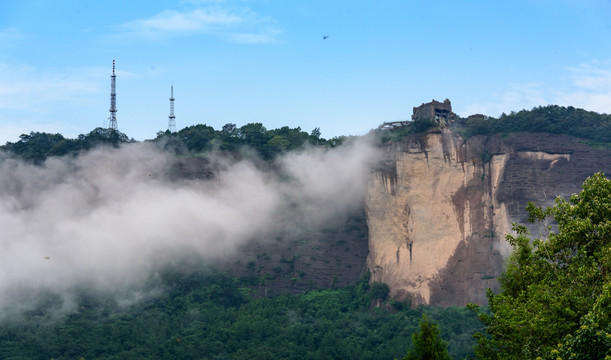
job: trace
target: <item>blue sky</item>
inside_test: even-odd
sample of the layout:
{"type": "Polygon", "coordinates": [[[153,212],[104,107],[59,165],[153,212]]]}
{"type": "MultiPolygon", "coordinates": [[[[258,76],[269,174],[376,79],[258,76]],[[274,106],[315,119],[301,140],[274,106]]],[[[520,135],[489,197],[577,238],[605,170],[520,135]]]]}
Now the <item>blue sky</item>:
{"type": "Polygon", "coordinates": [[[451,99],[454,111],[463,117],[475,113],[493,115],[550,104],[568,105],[611,114],[611,0],[516,0],[498,1],[318,0],[68,1],[3,0],[0,4],[0,144],[18,140],[20,134],[38,130],[73,137],[104,125],[109,114],[111,60],[117,61],[118,130],[138,140],[154,138],[157,131],[168,129],[170,87],[173,83],[177,129],[200,123],[219,129],[226,123],[244,124],[259,121],[269,129],[285,126],[298,127],[309,132],[318,126],[325,138],[342,135],[361,135],[385,121],[410,119],[412,108],[432,99],[451,99]]]}

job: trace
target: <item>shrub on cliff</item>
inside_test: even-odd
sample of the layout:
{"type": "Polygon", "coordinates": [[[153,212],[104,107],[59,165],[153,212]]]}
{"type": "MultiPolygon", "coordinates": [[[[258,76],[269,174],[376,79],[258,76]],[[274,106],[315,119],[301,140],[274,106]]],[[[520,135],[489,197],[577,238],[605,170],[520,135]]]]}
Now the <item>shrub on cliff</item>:
{"type": "Polygon", "coordinates": [[[479,317],[485,325],[485,333],[477,335],[476,353],[480,359],[594,359],[611,359],[611,325],[609,313],[611,306],[611,181],[602,174],[597,173],[585,181],[581,192],[570,197],[569,201],[559,197],[552,208],[541,209],[530,203],[528,209],[530,222],[539,222],[543,225],[546,218],[551,217],[558,223],[557,233],[551,232],[551,227],[543,226],[549,233],[546,239],[530,239],[524,226],[513,224],[517,236],[508,235],[507,239],[513,247],[513,252],[508,260],[505,272],[500,279],[501,289],[499,294],[488,293],[490,314],[479,312],[479,317]]]}

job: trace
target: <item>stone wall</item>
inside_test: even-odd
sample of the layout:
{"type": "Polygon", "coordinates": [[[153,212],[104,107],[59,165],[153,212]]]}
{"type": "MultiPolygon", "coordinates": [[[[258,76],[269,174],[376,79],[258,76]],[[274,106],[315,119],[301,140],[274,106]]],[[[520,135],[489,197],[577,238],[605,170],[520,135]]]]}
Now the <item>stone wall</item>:
{"type": "Polygon", "coordinates": [[[429,103],[424,103],[418,107],[414,107],[413,110],[412,120],[423,119],[431,120],[431,119],[435,120],[438,124],[442,126],[446,126],[456,120],[456,114],[452,112],[451,103],[449,99],[445,99],[443,103],[433,100],[429,103]]]}

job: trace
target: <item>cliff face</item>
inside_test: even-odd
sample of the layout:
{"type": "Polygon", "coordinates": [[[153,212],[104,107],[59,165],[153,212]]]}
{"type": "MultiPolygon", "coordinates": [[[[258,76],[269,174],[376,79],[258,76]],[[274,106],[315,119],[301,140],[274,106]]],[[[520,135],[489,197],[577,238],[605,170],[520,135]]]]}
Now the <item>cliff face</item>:
{"type": "Polygon", "coordinates": [[[498,285],[496,280],[502,269],[504,258],[510,250],[503,236],[510,231],[511,222],[526,223],[525,206],[529,200],[541,205],[551,205],[556,196],[567,196],[578,191],[583,180],[598,170],[608,173],[611,166],[611,152],[592,149],[568,137],[545,134],[513,134],[506,137],[474,137],[464,141],[456,134],[446,129],[441,132],[408,137],[387,149],[387,159],[371,177],[365,202],[369,236],[369,253],[367,265],[372,274],[372,280],[388,283],[393,297],[411,298],[413,304],[427,304],[443,306],[462,305],[468,302],[486,304],[485,288],[497,289],[498,285]]]}

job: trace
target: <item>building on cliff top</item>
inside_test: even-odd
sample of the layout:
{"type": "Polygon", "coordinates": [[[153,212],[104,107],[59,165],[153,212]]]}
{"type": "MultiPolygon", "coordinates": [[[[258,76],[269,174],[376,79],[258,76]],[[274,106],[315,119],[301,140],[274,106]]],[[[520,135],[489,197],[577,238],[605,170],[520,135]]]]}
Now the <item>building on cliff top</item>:
{"type": "Polygon", "coordinates": [[[378,127],[378,130],[397,130],[411,125],[414,120],[433,120],[439,127],[445,127],[461,118],[452,112],[451,103],[449,99],[445,99],[444,102],[439,102],[433,99],[431,102],[423,104],[417,107],[413,107],[413,114],[410,120],[402,120],[389,122],[385,122],[378,127]]]}
{"type": "Polygon", "coordinates": [[[418,107],[414,107],[413,110],[412,120],[423,119],[430,119],[435,121],[438,125],[443,127],[448,125],[456,120],[457,116],[452,110],[451,103],[449,99],[445,99],[443,103],[437,101],[433,99],[430,103],[424,103],[418,107]]]}

